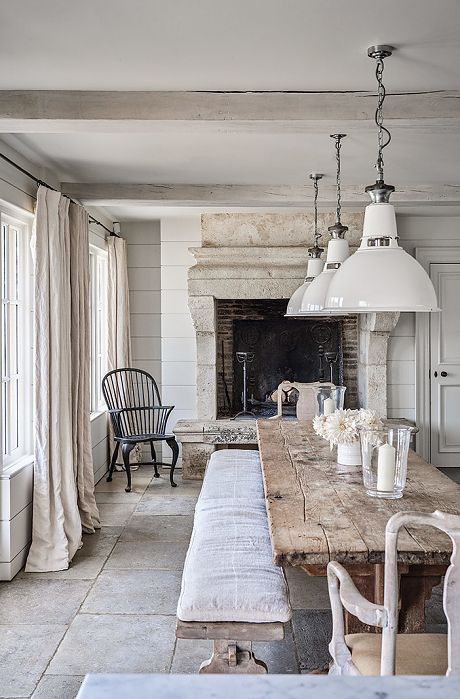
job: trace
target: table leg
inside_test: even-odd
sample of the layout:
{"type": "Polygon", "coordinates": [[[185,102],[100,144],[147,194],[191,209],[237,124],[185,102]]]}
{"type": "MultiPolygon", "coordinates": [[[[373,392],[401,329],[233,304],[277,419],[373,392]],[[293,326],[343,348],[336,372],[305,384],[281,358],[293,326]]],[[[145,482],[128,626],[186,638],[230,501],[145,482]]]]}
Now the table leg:
{"type": "MultiPolygon", "coordinates": [[[[400,564],[398,568],[400,583],[400,600],[399,633],[419,633],[425,631],[425,604],[430,598],[433,587],[438,585],[448,566],[428,565],[412,565],[400,564]]],[[[378,604],[383,604],[384,584],[384,564],[345,565],[357,588],[365,598],[378,604]]],[[[345,611],[345,633],[379,632],[379,629],[364,624],[345,611]]],[[[308,575],[319,576],[324,576],[326,572],[325,566],[301,566],[308,575]]]]}
{"type": "Polygon", "coordinates": [[[447,566],[419,566],[410,566],[408,572],[401,575],[400,582],[400,610],[398,631],[401,633],[423,633],[425,630],[425,603],[430,599],[433,588],[440,583],[443,576],[446,570],[447,566]]]}

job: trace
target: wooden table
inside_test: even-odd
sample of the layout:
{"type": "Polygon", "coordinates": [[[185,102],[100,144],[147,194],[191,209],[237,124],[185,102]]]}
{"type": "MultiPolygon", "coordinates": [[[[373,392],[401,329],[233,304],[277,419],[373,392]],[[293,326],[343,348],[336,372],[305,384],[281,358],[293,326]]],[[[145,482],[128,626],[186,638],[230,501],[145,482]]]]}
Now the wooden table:
{"type": "MultiPolygon", "coordinates": [[[[310,424],[293,420],[259,420],[257,424],[259,449],[261,458],[269,525],[275,564],[301,567],[309,575],[325,575],[327,563],[332,559],[342,563],[352,576],[358,588],[368,599],[379,603],[383,602],[384,535],[386,523],[393,513],[404,510],[431,512],[437,509],[460,514],[460,486],[411,451],[409,457],[407,483],[403,498],[398,500],[378,499],[367,496],[363,487],[361,467],[339,465],[335,460],[335,450],[331,453],[329,445],[315,434],[310,424]]],[[[400,595],[401,599],[400,632],[420,632],[424,630],[424,606],[434,586],[438,584],[449,563],[451,552],[450,537],[435,529],[411,527],[401,530],[399,541],[400,595]]],[[[363,626],[355,619],[347,618],[348,632],[363,630],[363,626]]]]}

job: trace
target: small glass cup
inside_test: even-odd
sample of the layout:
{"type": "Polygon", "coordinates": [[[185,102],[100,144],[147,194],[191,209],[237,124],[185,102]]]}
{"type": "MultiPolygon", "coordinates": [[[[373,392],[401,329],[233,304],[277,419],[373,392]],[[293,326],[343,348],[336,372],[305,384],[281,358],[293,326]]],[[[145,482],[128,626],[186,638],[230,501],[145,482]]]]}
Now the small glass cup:
{"type": "Polygon", "coordinates": [[[402,498],[407,476],[407,462],[411,436],[413,428],[409,426],[399,425],[394,425],[377,429],[360,428],[360,436],[364,486],[367,494],[372,497],[392,499],[402,498]]]}
{"type": "Polygon", "coordinates": [[[317,389],[317,415],[328,415],[333,413],[337,409],[343,409],[344,403],[344,399],[346,388],[345,386],[332,386],[319,386],[317,389]]]}

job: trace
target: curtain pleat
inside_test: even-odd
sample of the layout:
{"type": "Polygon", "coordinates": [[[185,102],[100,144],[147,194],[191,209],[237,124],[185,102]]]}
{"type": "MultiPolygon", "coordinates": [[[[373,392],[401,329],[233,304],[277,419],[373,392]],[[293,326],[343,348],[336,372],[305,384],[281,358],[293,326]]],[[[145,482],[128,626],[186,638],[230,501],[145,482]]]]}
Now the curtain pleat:
{"type": "Polygon", "coordinates": [[[95,501],[90,429],[89,363],[90,359],[88,219],[84,211],[56,192],[40,186],[37,197],[37,206],[32,244],[34,261],[35,317],[35,377],[34,381],[35,443],[32,542],[26,565],[27,572],[42,572],[66,569],[81,544],[82,525],[87,532],[100,525],[95,501]]]}

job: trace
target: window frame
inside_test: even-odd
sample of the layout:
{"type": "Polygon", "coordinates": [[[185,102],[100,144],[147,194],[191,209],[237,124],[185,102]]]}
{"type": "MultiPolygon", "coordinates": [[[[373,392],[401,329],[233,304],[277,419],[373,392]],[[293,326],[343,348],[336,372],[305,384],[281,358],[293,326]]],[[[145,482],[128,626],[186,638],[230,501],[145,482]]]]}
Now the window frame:
{"type": "Polygon", "coordinates": [[[91,344],[90,361],[91,365],[90,378],[91,387],[90,398],[90,412],[93,417],[107,410],[102,394],[102,379],[107,371],[108,345],[108,251],[90,242],[89,250],[90,260],[90,272],[91,344]]]}
{"type": "Polygon", "coordinates": [[[2,303],[2,335],[0,364],[1,368],[2,390],[0,394],[0,409],[1,413],[0,434],[2,448],[0,454],[0,471],[32,457],[33,451],[33,423],[34,419],[33,402],[33,339],[34,329],[32,263],[30,246],[33,216],[27,212],[19,212],[0,203],[0,230],[2,243],[0,253],[0,268],[2,303]],[[8,367],[5,368],[4,335],[5,309],[13,303],[18,306],[18,318],[16,336],[18,395],[17,418],[18,446],[4,453],[4,436],[5,413],[4,384],[13,381],[8,367]],[[4,226],[15,229],[17,233],[17,255],[18,291],[16,299],[12,299],[9,292],[5,294],[3,230],[4,226]]]}

